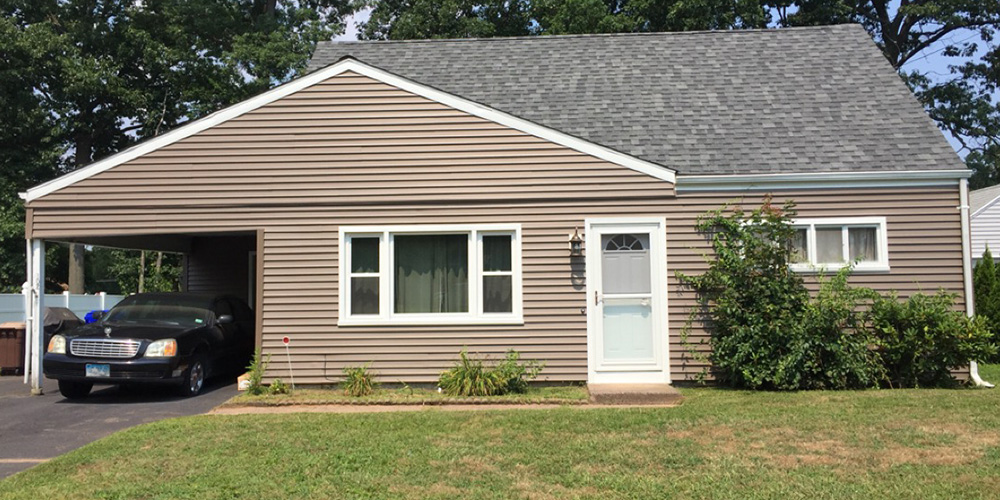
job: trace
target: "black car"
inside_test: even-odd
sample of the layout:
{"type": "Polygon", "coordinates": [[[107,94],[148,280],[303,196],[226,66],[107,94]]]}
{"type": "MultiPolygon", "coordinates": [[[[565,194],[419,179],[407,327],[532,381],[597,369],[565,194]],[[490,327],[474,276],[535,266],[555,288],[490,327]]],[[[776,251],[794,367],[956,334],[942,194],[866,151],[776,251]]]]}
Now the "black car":
{"type": "Polygon", "coordinates": [[[185,396],[197,396],[209,375],[246,368],[254,348],[254,315],[245,302],[233,296],[209,296],[186,293],[144,293],[127,297],[100,318],[98,322],[84,325],[51,338],[43,363],[45,377],[57,380],[62,396],[73,399],[87,397],[94,384],[176,384],[185,396]]]}

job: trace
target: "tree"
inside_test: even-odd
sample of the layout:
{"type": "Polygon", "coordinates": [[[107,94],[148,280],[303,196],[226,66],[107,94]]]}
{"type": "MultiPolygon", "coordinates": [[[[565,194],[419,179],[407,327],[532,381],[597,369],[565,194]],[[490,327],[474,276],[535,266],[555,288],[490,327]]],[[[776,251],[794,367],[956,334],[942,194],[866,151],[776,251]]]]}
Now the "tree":
{"type": "Polygon", "coordinates": [[[986,317],[989,328],[995,334],[1000,331],[1000,277],[994,260],[988,247],[982,257],[977,263],[974,269],[973,279],[974,289],[974,308],[977,315],[986,317]]]}
{"type": "MultiPolygon", "coordinates": [[[[51,144],[55,155],[26,161],[6,149],[0,163],[14,162],[32,169],[30,179],[51,177],[44,169],[49,164],[61,173],[72,170],[192,119],[238,101],[288,79],[304,67],[316,42],[342,30],[342,17],[352,12],[351,0],[240,0],[234,1],[218,0],[0,0],[0,12],[4,19],[0,53],[15,62],[4,82],[4,88],[24,89],[16,99],[26,105],[14,109],[37,110],[38,116],[32,116],[32,130],[16,130],[18,121],[2,120],[0,138],[37,133],[31,141],[11,144],[51,144]],[[19,87],[8,87],[7,80],[17,80],[19,87]]],[[[2,255],[4,262],[23,261],[23,253],[2,255]]],[[[15,192],[8,184],[4,196],[15,192]]],[[[73,276],[83,277],[79,265],[73,276]]],[[[82,280],[72,283],[82,289],[82,280]]]]}
{"type": "Polygon", "coordinates": [[[362,27],[360,37],[371,40],[450,38],[476,38],[502,36],[521,36],[531,34],[528,2],[524,0],[491,0],[484,2],[476,2],[472,0],[388,0],[375,2],[370,18],[362,27]]]}

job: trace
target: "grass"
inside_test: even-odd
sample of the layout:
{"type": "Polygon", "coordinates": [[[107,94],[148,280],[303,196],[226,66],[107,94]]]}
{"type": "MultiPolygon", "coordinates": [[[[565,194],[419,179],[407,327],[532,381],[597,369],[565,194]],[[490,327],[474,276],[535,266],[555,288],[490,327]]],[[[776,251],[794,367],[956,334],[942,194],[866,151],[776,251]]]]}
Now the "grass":
{"type": "Polygon", "coordinates": [[[584,386],[551,386],[549,387],[530,387],[527,393],[470,398],[448,396],[430,389],[406,387],[395,389],[378,389],[370,396],[353,397],[345,395],[342,390],[332,389],[299,389],[288,395],[262,395],[256,396],[243,393],[232,398],[223,406],[239,406],[243,405],[264,406],[281,406],[295,404],[437,404],[445,402],[460,402],[533,403],[579,403],[587,400],[588,394],[584,386]]]}
{"type": "MultiPolygon", "coordinates": [[[[682,407],[662,409],[580,409],[445,412],[433,410],[412,413],[203,416],[168,420],[125,430],[0,482],[0,499],[29,498],[363,498],[713,498],[996,498],[1000,485],[1000,389],[907,390],[771,393],[700,388],[683,390],[686,400],[682,407]]],[[[1000,382],[998,367],[983,367],[983,377],[1000,382]]]]}

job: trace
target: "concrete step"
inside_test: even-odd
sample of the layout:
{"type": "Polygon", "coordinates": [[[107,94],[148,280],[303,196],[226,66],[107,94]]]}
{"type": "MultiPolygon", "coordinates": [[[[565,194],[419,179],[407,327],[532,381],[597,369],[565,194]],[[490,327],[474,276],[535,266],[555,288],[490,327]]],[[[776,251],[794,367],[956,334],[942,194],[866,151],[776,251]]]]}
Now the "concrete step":
{"type": "Polygon", "coordinates": [[[668,384],[587,384],[591,402],[597,404],[620,405],[677,405],[681,403],[684,397],[672,386],[668,384]]]}

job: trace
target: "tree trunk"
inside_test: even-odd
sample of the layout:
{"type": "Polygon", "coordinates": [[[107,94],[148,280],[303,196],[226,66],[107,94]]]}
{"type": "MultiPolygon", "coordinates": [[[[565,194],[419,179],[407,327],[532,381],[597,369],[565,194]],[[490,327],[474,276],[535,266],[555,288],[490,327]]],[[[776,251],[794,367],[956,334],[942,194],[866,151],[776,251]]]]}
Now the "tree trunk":
{"type": "Polygon", "coordinates": [[[70,257],[69,262],[68,285],[70,294],[81,294],[85,293],[84,264],[85,246],[82,244],[71,244],[69,250],[70,257]]]}
{"type": "MultiPolygon", "coordinates": [[[[70,254],[68,270],[68,283],[70,293],[77,294],[81,294],[85,293],[85,249],[83,244],[70,244],[69,252],[70,254]]],[[[87,132],[79,132],[75,138],[75,153],[74,164],[77,169],[91,162],[92,153],[92,136],[87,132]]]]}
{"type": "Polygon", "coordinates": [[[140,261],[138,281],[138,288],[137,293],[144,293],[144,285],[145,263],[145,251],[140,251],[140,261]]]}

